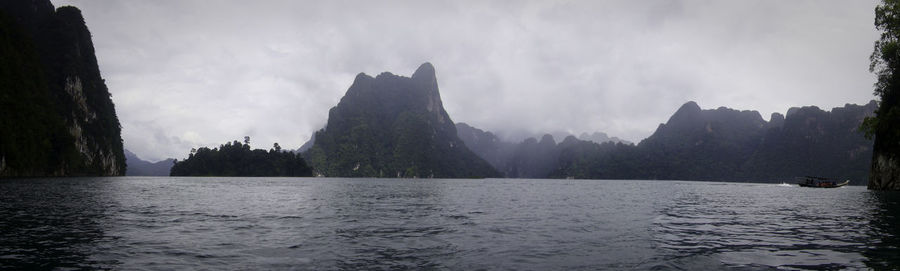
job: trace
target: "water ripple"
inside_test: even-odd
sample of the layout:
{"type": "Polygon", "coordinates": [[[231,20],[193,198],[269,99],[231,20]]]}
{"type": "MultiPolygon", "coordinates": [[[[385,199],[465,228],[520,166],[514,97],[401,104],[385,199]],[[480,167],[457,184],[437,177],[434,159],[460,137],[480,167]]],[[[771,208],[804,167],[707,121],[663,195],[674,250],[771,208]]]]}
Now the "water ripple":
{"type": "Polygon", "coordinates": [[[640,269],[658,270],[761,269],[891,269],[899,266],[900,195],[869,192],[860,187],[823,190],[774,185],[643,181],[539,180],[415,180],[276,178],[77,178],[73,179],[0,180],[0,269],[289,269],[320,270],[353,269],[555,270],[640,269]]]}

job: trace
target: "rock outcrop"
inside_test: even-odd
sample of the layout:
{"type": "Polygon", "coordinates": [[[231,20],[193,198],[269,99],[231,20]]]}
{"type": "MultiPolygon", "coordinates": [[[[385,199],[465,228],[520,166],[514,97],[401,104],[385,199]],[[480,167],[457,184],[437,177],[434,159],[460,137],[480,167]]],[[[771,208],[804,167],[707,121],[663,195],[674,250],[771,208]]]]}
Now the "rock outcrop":
{"type": "Polygon", "coordinates": [[[101,77],[90,34],[79,9],[69,6],[55,9],[48,0],[30,0],[26,1],[3,1],[0,5],[0,34],[5,35],[0,41],[6,50],[1,51],[2,81],[0,85],[0,106],[2,127],[0,145],[0,176],[7,177],[40,176],[108,176],[125,175],[126,166],[121,135],[121,128],[110,95],[104,81],[101,77]]]}
{"type": "Polygon", "coordinates": [[[315,143],[305,154],[310,164],[322,175],[350,177],[466,178],[499,177],[498,172],[486,162],[471,152],[457,135],[456,127],[443,107],[434,68],[430,63],[424,63],[409,78],[385,72],[373,77],[359,73],[345,95],[335,107],[330,110],[326,127],[314,134],[315,143]]]}

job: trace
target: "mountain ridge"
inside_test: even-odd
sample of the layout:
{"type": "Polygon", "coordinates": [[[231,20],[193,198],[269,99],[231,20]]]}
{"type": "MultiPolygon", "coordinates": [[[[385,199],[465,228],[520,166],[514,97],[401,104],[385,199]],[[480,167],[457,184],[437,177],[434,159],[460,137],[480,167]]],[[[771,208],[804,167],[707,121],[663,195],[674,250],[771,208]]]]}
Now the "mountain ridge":
{"type": "Polygon", "coordinates": [[[634,145],[611,142],[597,143],[568,136],[551,148],[552,136],[546,135],[539,141],[533,137],[520,143],[505,142],[490,132],[459,123],[460,136],[475,152],[493,165],[507,177],[534,178],[657,179],[776,182],[788,181],[792,177],[812,175],[851,179],[853,184],[865,183],[872,143],[856,130],[864,117],[872,114],[876,106],[875,100],[863,105],[848,104],[825,111],[815,106],[793,107],[786,116],[773,112],[767,122],[758,111],[726,108],[703,109],[695,102],[689,101],[679,107],[665,123],[661,123],[653,134],[634,145]]]}

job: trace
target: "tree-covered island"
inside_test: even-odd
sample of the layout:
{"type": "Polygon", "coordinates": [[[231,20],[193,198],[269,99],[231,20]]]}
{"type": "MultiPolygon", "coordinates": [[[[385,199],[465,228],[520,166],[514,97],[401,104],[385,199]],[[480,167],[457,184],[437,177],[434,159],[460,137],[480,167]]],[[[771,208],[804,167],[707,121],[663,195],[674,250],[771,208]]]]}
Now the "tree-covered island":
{"type": "Polygon", "coordinates": [[[243,144],[237,141],[229,142],[212,149],[205,147],[197,149],[192,149],[187,159],[180,161],[176,160],[170,172],[170,176],[247,176],[270,177],[274,176],[297,177],[308,177],[313,176],[312,170],[300,155],[289,151],[283,151],[277,142],[270,150],[257,149],[251,150],[248,136],[243,144]]]}

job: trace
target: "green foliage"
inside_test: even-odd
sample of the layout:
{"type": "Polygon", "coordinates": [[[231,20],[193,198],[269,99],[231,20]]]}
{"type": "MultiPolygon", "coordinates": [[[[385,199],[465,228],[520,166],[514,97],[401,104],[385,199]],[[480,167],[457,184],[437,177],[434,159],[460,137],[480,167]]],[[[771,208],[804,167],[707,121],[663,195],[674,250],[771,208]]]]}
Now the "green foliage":
{"type": "Polygon", "coordinates": [[[236,140],[212,149],[204,147],[190,153],[188,159],[181,161],[176,160],[171,170],[170,176],[278,176],[307,177],[312,176],[312,170],[299,154],[272,149],[268,151],[259,149],[251,150],[249,144],[242,144],[236,140]]]}
{"type": "Polygon", "coordinates": [[[880,98],[880,105],[873,118],[865,121],[860,128],[868,137],[873,135],[876,139],[876,148],[885,150],[892,153],[900,153],[900,124],[900,114],[897,109],[900,104],[900,94],[898,90],[900,86],[900,39],[900,0],[883,0],[882,4],[875,8],[875,25],[877,30],[881,31],[880,39],[875,42],[873,52],[870,58],[870,70],[876,74],[878,80],[875,86],[874,94],[880,98]]]}
{"type": "Polygon", "coordinates": [[[871,140],[875,138],[876,128],[878,125],[878,119],[874,116],[870,116],[863,119],[862,123],[859,125],[858,130],[864,133],[865,138],[871,140]]]}

